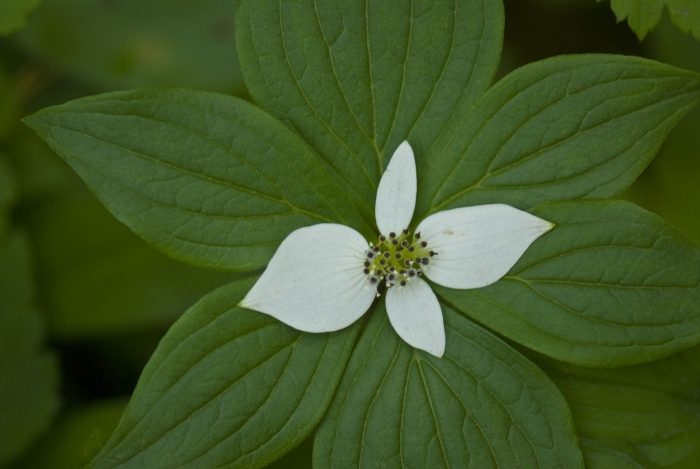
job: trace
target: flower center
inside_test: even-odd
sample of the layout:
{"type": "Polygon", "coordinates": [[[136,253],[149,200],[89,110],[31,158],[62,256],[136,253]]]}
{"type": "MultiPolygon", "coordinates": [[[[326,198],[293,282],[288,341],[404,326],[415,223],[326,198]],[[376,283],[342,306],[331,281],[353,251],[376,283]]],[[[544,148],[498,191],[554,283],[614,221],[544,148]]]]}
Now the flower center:
{"type": "Polygon", "coordinates": [[[364,273],[369,276],[371,285],[377,285],[384,281],[387,288],[397,285],[402,287],[415,278],[422,275],[422,267],[429,265],[430,259],[439,253],[429,249],[426,241],[421,239],[420,233],[416,233],[409,243],[409,229],[405,229],[400,233],[390,233],[388,238],[382,235],[377,244],[371,247],[366,253],[366,259],[364,265],[364,273]]]}

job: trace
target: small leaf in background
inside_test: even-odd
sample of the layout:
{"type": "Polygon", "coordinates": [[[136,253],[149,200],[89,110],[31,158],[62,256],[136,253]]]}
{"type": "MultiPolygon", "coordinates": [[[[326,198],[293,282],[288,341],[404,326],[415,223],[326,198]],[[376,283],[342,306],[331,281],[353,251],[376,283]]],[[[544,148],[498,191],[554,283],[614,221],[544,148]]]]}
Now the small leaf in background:
{"type": "Polygon", "coordinates": [[[636,34],[640,41],[658,24],[666,8],[673,23],[684,33],[691,33],[700,41],[700,4],[695,0],[610,0],[612,9],[615,13],[618,23],[626,19],[630,27],[636,34]]]}
{"type": "Polygon", "coordinates": [[[310,334],[296,331],[269,316],[235,307],[256,280],[252,278],[234,282],[211,293],[191,309],[169,330],[144,371],[132,398],[117,429],[90,467],[94,469],[127,468],[259,468],[278,458],[300,443],[314,428],[323,415],[343,372],[358,330],[357,325],[332,334],[310,334]]]}
{"type": "Polygon", "coordinates": [[[81,188],[83,185],[79,178],[65,162],[43,141],[32,130],[25,126],[18,125],[4,144],[11,165],[15,172],[18,194],[23,201],[40,202],[52,199],[58,195],[67,192],[73,192],[76,187],[81,188]]]}
{"type": "Polygon", "coordinates": [[[543,204],[533,209],[533,214],[557,224],[556,228],[535,242],[505,277],[495,284],[481,289],[459,291],[435,286],[436,292],[464,314],[476,319],[495,331],[530,348],[562,361],[587,366],[622,366],[660,358],[700,342],[700,250],[685,239],[678,231],[656,216],[628,202],[618,201],[572,201],[543,204]]]}
{"type": "Polygon", "coordinates": [[[10,469],[71,469],[82,468],[89,462],[85,454],[95,450],[92,446],[100,442],[104,443],[116,426],[127,403],[126,399],[110,399],[96,402],[70,410],[60,417],[49,433],[38,440],[34,446],[28,451],[26,456],[10,466],[10,469]]]}
{"type": "Polygon", "coordinates": [[[321,163],[298,137],[273,118],[246,101],[221,94],[175,89],[147,89],[124,93],[112,93],[79,100],[40,111],[26,120],[81,176],[115,216],[156,247],[175,258],[201,267],[235,271],[248,271],[263,268],[285,236],[298,227],[324,222],[342,223],[357,229],[368,237],[370,230],[321,163]]]}
{"type": "Polygon", "coordinates": [[[167,328],[188,308],[212,290],[235,278],[235,274],[198,269],[176,261],[155,250],[113,217],[85,188],[81,193],[47,202],[36,208],[28,217],[28,230],[36,251],[37,268],[42,287],[41,294],[46,310],[49,333],[51,337],[62,341],[167,328]]]}
{"type": "Polygon", "coordinates": [[[32,15],[26,28],[14,38],[19,48],[35,58],[48,62],[51,67],[80,81],[103,90],[121,89],[145,86],[180,86],[227,92],[242,92],[244,88],[236,56],[234,36],[234,16],[237,0],[148,0],[97,1],[93,0],[45,0],[37,11],[32,15]]]}
{"type": "Polygon", "coordinates": [[[7,35],[20,29],[26,25],[27,17],[41,2],[41,0],[2,0],[0,3],[0,36],[7,35]]]}
{"type": "Polygon", "coordinates": [[[9,223],[9,212],[16,198],[17,194],[15,179],[6,157],[0,152],[0,240],[3,240],[3,235],[9,223]]]}
{"type": "MultiPolygon", "coordinates": [[[[12,82],[3,72],[0,68],[0,139],[6,137],[9,132],[19,121],[18,99],[15,93],[12,82]]],[[[0,19],[2,16],[1,11],[0,13],[0,19]]]]}
{"type": "Polygon", "coordinates": [[[27,241],[20,233],[10,233],[0,238],[0,466],[11,461],[27,448],[40,433],[46,430],[59,405],[57,392],[59,369],[54,355],[40,349],[42,334],[41,318],[35,306],[35,290],[27,241]]]}
{"type": "Polygon", "coordinates": [[[428,214],[454,207],[492,203],[503,203],[526,209],[540,202],[584,197],[593,198],[611,197],[626,189],[650,162],[675,123],[700,100],[700,78],[694,73],[640,58],[593,54],[556,57],[519,68],[493,86],[465,119],[444,149],[432,158],[419,158],[419,191],[417,213],[428,214]]]}
{"type": "MultiPolygon", "coordinates": [[[[696,108],[681,120],[665,142],[658,155],[647,169],[622,196],[657,214],[682,231],[695,245],[700,245],[700,219],[697,215],[700,211],[700,152],[700,109],[696,108]]],[[[666,63],[676,66],[700,72],[700,43],[692,37],[682,33],[672,25],[668,18],[664,18],[661,23],[644,42],[651,56],[666,63]]]]}
{"type": "Polygon", "coordinates": [[[396,147],[404,140],[409,140],[418,154],[425,154],[452,120],[463,115],[490,84],[498,65],[503,33],[503,6],[501,0],[457,0],[370,2],[353,1],[337,2],[262,0],[243,0],[237,13],[237,45],[247,87],[258,104],[297,131],[336,172],[356,201],[371,215],[378,181],[396,147]]]}
{"type": "Polygon", "coordinates": [[[536,366],[496,337],[443,305],[447,337],[447,347],[444,357],[439,359],[410,347],[396,335],[382,307],[376,311],[357,345],[328,413],[318,429],[314,445],[314,468],[384,468],[423,467],[433,469],[452,467],[479,469],[498,468],[583,469],[583,462],[567,404],[552,382],[536,366]]]}
{"type": "Polygon", "coordinates": [[[571,407],[588,469],[688,469],[700,467],[700,345],[661,360],[631,367],[611,370],[582,368],[541,357],[534,358],[560,388],[571,407]]]}

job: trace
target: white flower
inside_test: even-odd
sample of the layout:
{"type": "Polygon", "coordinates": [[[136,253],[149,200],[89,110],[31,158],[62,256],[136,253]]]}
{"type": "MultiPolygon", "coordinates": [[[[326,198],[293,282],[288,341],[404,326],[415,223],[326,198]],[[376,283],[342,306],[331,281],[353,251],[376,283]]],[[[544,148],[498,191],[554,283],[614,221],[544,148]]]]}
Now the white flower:
{"type": "Polygon", "coordinates": [[[412,237],[408,229],[415,209],[417,187],[416,168],[412,148],[404,141],[395,152],[379,184],[375,205],[376,221],[381,235],[377,244],[368,243],[361,234],[346,226],[337,224],[320,224],[295,230],[282,242],[262,276],[241,302],[239,306],[268,314],[296,329],[309,332],[327,332],[346,328],[367,311],[382,289],[386,291],[386,308],[392,325],[401,338],[414,347],[442,357],[445,347],[445,336],[441,308],[429,284],[420,278],[424,276],[437,284],[456,289],[480,288],[496,282],[508,272],[534,240],[552,228],[553,224],[507,205],[497,204],[451,209],[429,216],[418,225],[412,237]]]}

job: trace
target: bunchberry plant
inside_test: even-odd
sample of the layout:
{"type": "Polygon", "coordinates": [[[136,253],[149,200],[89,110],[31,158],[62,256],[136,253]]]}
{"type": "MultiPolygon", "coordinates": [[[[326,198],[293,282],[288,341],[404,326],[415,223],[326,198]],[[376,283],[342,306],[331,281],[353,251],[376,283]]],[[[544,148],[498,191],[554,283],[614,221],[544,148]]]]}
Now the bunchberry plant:
{"type": "Polygon", "coordinates": [[[314,467],[509,468],[583,468],[584,461],[568,405],[554,383],[522,353],[538,353],[578,367],[611,367],[646,363],[700,343],[700,252],[666,222],[632,204],[611,199],[631,184],[653,157],[670,129],[700,99],[700,78],[693,73],[635,57],[592,55],[556,57],[520,68],[492,85],[500,57],[504,18],[501,0],[295,0],[242,0],[237,11],[236,40],[246,84],[255,104],[221,94],[179,89],[147,89],[94,96],[40,111],[26,120],[85,180],[114,215],[162,252],[200,267],[250,273],[200,300],[169,330],[148,364],[117,429],[89,466],[95,468],[258,468],[280,457],[314,431],[314,467]]]}
{"type": "Polygon", "coordinates": [[[376,244],[369,243],[353,229],[338,224],[321,224],[296,230],[282,242],[265,272],[239,306],[266,313],[299,330],[311,332],[330,332],[348,327],[370,308],[381,288],[385,287],[387,314],[396,332],[410,345],[441,358],[445,349],[445,335],[439,302],[427,283],[419,278],[423,274],[437,284],[458,289],[480,288],[492,284],[505,275],[534,240],[552,228],[552,224],[506,205],[490,205],[458,208],[433,214],[419,224],[413,237],[408,229],[414,212],[417,191],[415,162],[410,144],[403,142],[396,151],[378,185],[375,212],[380,235],[376,244]]]}

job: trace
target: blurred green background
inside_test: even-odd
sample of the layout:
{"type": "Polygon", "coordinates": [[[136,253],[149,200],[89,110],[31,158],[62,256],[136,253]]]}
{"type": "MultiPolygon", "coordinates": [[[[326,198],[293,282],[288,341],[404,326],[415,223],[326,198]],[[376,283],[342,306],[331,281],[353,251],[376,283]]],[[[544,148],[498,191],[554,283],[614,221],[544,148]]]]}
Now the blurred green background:
{"type": "MultiPolygon", "coordinates": [[[[235,0],[0,0],[0,467],[74,469],[100,447],[115,426],[142,369],[167,327],[204,294],[232,279],[232,275],[200,270],[178,263],[157,252],[113,218],[62,160],[21,124],[20,118],[38,109],[87,95],[146,86],[175,86],[213,90],[246,97],[236,55],[234,36],[235,0]]],[[[641,43],[625,23],[618,24],[607,0],[506,0],[506,34],[500,77],[526,63],[561,54],[599,52],[642,56],[700,72],[700,42],[674,28],[667,15],[641,43]]],[[[700,111],[696,109],[675,128],[653,163],[623,196],[667,219],[696,244],[700,242],[700,111]]],[[[273,466],[281,468],[310,468],[311,441],[307,441],[273,466]]]]}

